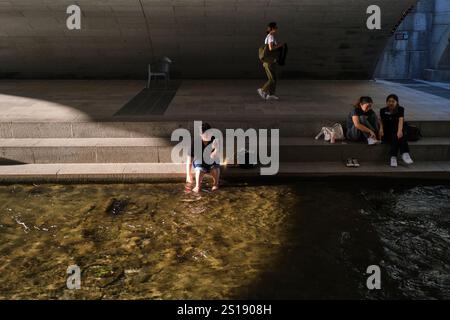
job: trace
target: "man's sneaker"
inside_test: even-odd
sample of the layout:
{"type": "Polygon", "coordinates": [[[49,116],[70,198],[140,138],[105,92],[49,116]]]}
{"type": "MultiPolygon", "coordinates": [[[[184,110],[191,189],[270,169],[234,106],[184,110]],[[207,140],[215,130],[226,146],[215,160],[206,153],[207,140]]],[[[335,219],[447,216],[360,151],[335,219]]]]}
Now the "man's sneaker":
{"type": "Polygon", "coordinates": [[[393,167],[397,167],[398,165],[397,161],[397,157],[391,157],[390,162],[390,166],[393,167]]]}
{"type": "Polygon", "coordinates": [[[381,143],[380,141],[372,138],[369,138],[367,139],[368,145],[376,145],[381,143]]]}
{"type": "Polygon", "coordinates": [[[267,95],[260,87],[257,91],[261,98],[265,100],[267,99],[267,95]]]}
{"type": "Polygon", "coordinates": [[[403,154],[402,155],[402,159],[405,164],[410,165],[414,163],[414,162],[411,158],[409,153],[405,153],[403,154]]]}
{"type": "Polygon", "coordinates": [[[279,100],[279,97],[275,95],[269,95],[265,98],[268,100],[279,100]]]}
{"type": "Polygon", "coordinates": [[[359,168],[357,167],[361,167],[360,166],[358,159],[354,158],[352,160],[354,167],[359,168]]]}

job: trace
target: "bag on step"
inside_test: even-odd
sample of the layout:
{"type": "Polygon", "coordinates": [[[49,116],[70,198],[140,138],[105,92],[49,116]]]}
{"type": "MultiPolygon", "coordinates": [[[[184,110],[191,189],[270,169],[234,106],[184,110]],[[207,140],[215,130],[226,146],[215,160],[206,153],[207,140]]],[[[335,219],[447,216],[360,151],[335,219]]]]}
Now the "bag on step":
{"type": "Polygon", "coordinates": [[[409,125],[407,122],[405,125],[406,136],[408,141],[413,142],[419,141],[423,136],[422,135],[420,128],[416,127],[417,126],[409,125]]]}
{"type": "Polygon", "coordinates": [[[329,127],[323,127],[316,137],[315,138],[317,141],[323,134],[325,142],[326,141],[330,141],[328,142],[334,143],[335,140],[344,140],[345,138],[343,128],[341,124],[336,122],[333,126],[329,127]]]}

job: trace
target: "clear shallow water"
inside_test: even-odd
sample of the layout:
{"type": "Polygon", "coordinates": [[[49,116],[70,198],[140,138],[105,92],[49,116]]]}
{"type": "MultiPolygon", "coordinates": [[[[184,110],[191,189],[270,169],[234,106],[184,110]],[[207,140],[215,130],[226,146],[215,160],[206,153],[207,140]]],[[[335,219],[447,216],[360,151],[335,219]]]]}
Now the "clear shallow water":
{"type": "Polygon", "coordinates": [[[260,185],[238,183],[225,184],[219,192],[196,195],[185,191],[184,184],[34,185],[18,185],[0,186],[0,298],[65,299],[204,299],[227,298],[450,298],[450,185],[410,182],[395,185],[393,181],[365,180],[366,188],[359,188],[355,181],[331,180],[325,179],[260,185]],[[382,272],[382,291],[368,291],[366,287],[366,267],[373,264],[380,265],[382,272]],[[82,269],[82,289],[74,291],[66,289],[66,268],[75,263],[82,269]]]}

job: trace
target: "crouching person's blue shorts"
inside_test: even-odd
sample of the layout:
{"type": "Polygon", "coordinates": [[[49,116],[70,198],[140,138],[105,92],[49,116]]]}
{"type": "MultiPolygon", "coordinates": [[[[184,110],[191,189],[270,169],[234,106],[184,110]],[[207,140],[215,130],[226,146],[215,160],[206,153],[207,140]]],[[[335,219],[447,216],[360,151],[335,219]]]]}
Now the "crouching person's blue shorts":
{"type": "Polygon", "coordinates": [[[216,163],[210,164],[203,163],[202,161],[198,160],[194,160],[193,163],[193,167],[195,170],[199,170],[205,173],[210,173],[212,169],[216,168],[219,169],[220,169],[220,164],[216,163]]]}

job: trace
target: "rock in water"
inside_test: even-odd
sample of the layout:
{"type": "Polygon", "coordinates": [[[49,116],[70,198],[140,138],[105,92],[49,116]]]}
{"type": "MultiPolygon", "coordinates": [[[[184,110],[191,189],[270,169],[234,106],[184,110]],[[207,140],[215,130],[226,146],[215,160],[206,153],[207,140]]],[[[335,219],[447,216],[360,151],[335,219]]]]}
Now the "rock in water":
{"type": "Polygon", "coordinates": [[[107,213],[111,215],[118,215],[120,214],[125,210],[129,203],[129,200],[126,199],[124,200],[113,198],[108,205],[106,211],[105,209],[106,213],[107,213]]]}

